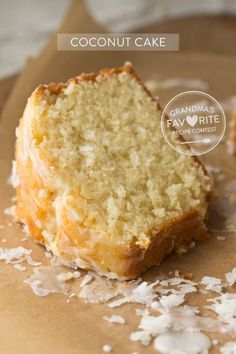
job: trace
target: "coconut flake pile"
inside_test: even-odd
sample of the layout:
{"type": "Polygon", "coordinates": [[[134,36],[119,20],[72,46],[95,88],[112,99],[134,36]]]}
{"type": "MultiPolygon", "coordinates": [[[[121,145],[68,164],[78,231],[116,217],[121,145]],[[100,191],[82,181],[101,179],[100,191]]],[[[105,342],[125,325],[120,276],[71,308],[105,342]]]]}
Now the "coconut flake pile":
{"type": "MultiPolygon", "coordinates": [[[[221,279],[210,276],[204,276],[198,283],[175,272],[174,276],[159,276],[152,282],[144,281],[140,278],[132,281],[119,281],[103,277],[91,271],[80,271],[66,267],[58,258],[45,256],[48,264],[42,266],[40,262],[35,262],[31,257],[32,250],[20,246],[15,248],[0,248],[0,260],[13,265],[18,271],[25,271],[26,267],[18,263],[25,262],[32,267],[33,272],[24,282],[30,286],[34,294],[38,296],[45,296],[55,293],[65,294],[68,298],[67,303],[73,297],[92,304],[105,303],[111,309],[118,311],[121,306],[126,306],[130,303],[136,304],[142,307],[135,310],[135,315],[139,320],[137,329],[128,334],[131,341],[138,342],[143,346],[152,345],[154,349],[162,353],[179,353],[188,354],[207,353],[211,347],[219,343],[210,339],[207,333],[220,333],[228,336],[229,342],[220,348],[222,354],[233,353],[236,345],[232,340],[236,329],[236,294],[230,292],[235,282],[235,268],[225,274],[226,280],[225,284],[221,279]],[[200,308],[188,305],[188,294],[194,294],[202,292],[212,296],[206,300],[205,308],[212,313],[212,316],[203,315],[200,308]]],[[[123,316],[116,312],[109,316],[104,313],[103,320],[114,325],[126,325],[127,321],[123,316]]],[[[103,351],[108,350],[108,347],[104,346],[103,351]]]]}
{"type": "MultiPolygon", "coordinates": [[[[231,335],[236,332],[236,294],[230,293],[230,288],[235,284],[235,269],[225,274],[226,282],[224,286],[221,279],[209,276],[204,276],[199,283],[180,276],[168,277],[159,277],[153,282],[144,281],[140,278],[134,281],[121,282],[102,277],[93,272],[73,271],[61,264],[58,260],[46,257],[49,264],[45,266],[38,262],[33,261],[31,257],[32,250],[20,246],[15,248],[0,248],[0,259],[22,271],[26,268],[18,263],[25,262],[33,267],[33,274],[26,279],[25,283],[30,285],[35,295],[40,296],[46,296],[53,293],[60,293],[70,297],[78,297],[82,300],[93,304],[106,303],[108,307],[118,311],[119,307],[131,303],[135,303],[143,307],[143,309],[136,309],[135,313],[139,320],[138,329],[129,334],[131,341],[139,342],[144,346],[151,345],[161,353],[170,353],[174,350],[179,353],[206,353],[214,344],[206,333],[215,332],[231,335]],[[218,318],[202,316],[199,308],[188,305],[188,294],[194,294],[202,290],[211,295],[216,292],[218,296],[208,299],[205,307],[213,312],[218,318]],[[71,286],[71,281],[79,282],[75,293],[71,286]],[[185,344],[187,339],[190,343],[187,350],[185,344]]],[[[126,325],[126,319],[120,315],[115,313],[110,316],[104,314],[102,320],[115,324],[126,325]]],[[[231,340],[220,349],[222,353],[234,353],[235,343],[231,340]]]]}

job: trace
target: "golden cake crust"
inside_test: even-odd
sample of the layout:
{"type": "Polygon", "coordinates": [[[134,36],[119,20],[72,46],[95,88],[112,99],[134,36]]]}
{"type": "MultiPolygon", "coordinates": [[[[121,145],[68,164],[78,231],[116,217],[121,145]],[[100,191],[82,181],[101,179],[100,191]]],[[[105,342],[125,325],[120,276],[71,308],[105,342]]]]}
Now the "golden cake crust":
{"type": "MultiPolygon", "coordinates": [[[[140,245],[135,244],[120,244],[101,241],[94,236],[85,238],[83,234],[83,225],[71,213],[71,209],[66,206],[62,207],[60,213],[60,221],[55,232],[57,237],[52,241],[44,232],[50,215],[53,215],[52,201],[54,200],[56,193],[42,177],[33,161],[33,151],[28,151],[26,157],[25,137],[27,133],[27,118],[25,112],[18,128],[16,148],[16,167],[20,182],[16,189],[17,196],[16,215],[18,220],[28,225],[30,234],[36,241],[44,244],[55,254],[69,262],[73,262],[82,267],[95,270],[111,277],[117,277],[129,279],[134,278],[153,265],[158,265],[165,256],[173,251],[183,252],[188,249],[193,240],[202,241],[207,238],[207,232],[202,218],[196,210],[191,210],[184,215],[151,231],[149,237],[149,241],[140,245]]],[[[130,73],[138,79],[131,65],[127,63],[123,68],[105,69],[98,74],[83,74],[71,80],[66,84],[58,84],[40,85],[31,96],[36,100],[45,96],[57,95],[72,82],[80,82],[85,80],[96,81],[102,76],[108,76],[125,71],[130,73]]],[[[206,199],[209,198],[210,193],[206,193],[206,199]]],[[[150,96],[152,94],[143,86],[150,96]]],[[[193,158],[200,164],[199,159],[193,158]]],[[[157,110],[160,108],[157,102],[157,110]]]]}

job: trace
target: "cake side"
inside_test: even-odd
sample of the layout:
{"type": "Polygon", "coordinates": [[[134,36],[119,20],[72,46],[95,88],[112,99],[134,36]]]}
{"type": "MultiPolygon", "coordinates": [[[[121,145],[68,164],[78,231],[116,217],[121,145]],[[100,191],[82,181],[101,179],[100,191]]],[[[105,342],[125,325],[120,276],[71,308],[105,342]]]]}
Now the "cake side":
{"type": "MultiPolygon", "coordinates": [[[[154,109],[156,110],[156,118],[161,118],[158,105],[134,74],[133,67],[129,64],[122,68],[104,70],[98,74],[84,75],[71,80],[66,84],[54,84],[39,87],[30,98],[18,131],[16,150],[17,173],[21,182],[17,189],[17,204],[16,213],[19,219],[29,226],[30,232],[35,239],[45,244],[55,254],[70,262],[74,262],[83,267],[95,269],[101,273],[116,273],[119,277],[133,278],[154,264],[159,264],[162,259],[173,250],[187,249],[194,239],[201,240],[207,237],[204,221],[207,210],[207,201],[211,187],[210,181],[203,168],[196,158],[180,156],[169,147],[162,141],[153,119],[154,109]],[[69,120],[68,125],[74,124],[73,129],[77,130],[77,125],[82,123],[64,113],[63,121],[55,123],[58,118],[58,111],[63,112],[58,102],[61,95],[68,96],[66,113],[75,108],[70,99],[75,89],[87,91],[86,82],[92,87],[96,84],[96,90],[100,89],[100,84],[120,75],[125,77],[118,82],[121,88],[125,85],[123,80],[134,78],[137,95],[133,111],[134,120],[124,115],[123,119],[129,120],[121,129],[125,129],[131,124],[137,131],[135,137],[129,130],[113,145],[108,141],[105,147],[108,155],[111,149],[113,154],[107,164],[102,160],[98,168],[111,166],[114,154],[117,167],[114,172],[105,171],[103,176],[98,174],[95,179],[73,173],[78,167],[78,160],[74,161],[72,155],[67,153],[65,165],[61,168],[62,159],[56,157],[65,153],[63,143],[55,147],[47,140],[46,131],[53,132],[53,125],[58,124],[60,133],[53,137],[59,141],[63,133],[68,141],[75,139],[72,146],[68,147],[72,153],[77,138],[63,126],[65,120],[69,120]],[[101,188],[101,195],[105,193],[105,207],[96,207],[96,196],[93,189],[89,190],[90,185],[84,182],[85,177],[95,184],[95,190],[101,188]],[[135,107],[142,104],[143,96],[146,101],[148,114],[143,116],[146,126],[139,119],[135,107]],[[134,153],[127,157],[125,151],[116,150],[122,143],[122,138],[130,139],[131,149],[134,153]],[[115,195],[109,180],[120,182],[115,195]],[[156,143],[145,142],[152,133],[156,134],[156,143]],[[103,178],[107,183],[104,188],[97,181],[103,178]],[[156,176],[155,166],[162,170],[160,177],[156,176]],[[134,198],[134,205],[130,213],[126,211],[134,198]],[[133,196],[127,202],[124,192],[133,196]],[[159,153],[158,157],[153,153],[154,145],[159,153]],[[144,153],[144,143],[151,150],[144,153]],[[54,118],[52,108],[58,105],[54,118]],[[146,136],[141,140],[139,130],[146,136]],[[46,120],[45,131],[40,129],[46,120]],[[151,165],[145,162],[152,156],[151,165]],[[176,174],[176,162],[180,166],[176,174]],[[130,173],[127,177],[124,173],[127,169],[130,173]],[[132,223],[137,226],[131,232],[132,223]],[[164,173],[165,166],[170,172],[164,173]],[[136,203],[140,203],[139,208],[135,208],[136,203]],[[124,169],[121,162],[126,164],[124,169]],[[155,187],[159,183],[159,190],[155,187]],[[78,183],[73,182],[78,178],[78,183]],[[149,122],[153,127],[149,128],[149,122]],[[121,224],[119,218],[123,219],[121,224]],[[148,134],[144,134],[145,129],[148,134]]],[[[84,161],[88,164],[87,168],[90,172],[95,170],[87,143],[79,141],[81,159],[79,167],[85,169],[84,161]]],[[[98,135],[94,140],[101,145],[106,132],[112,131],[116,119],[107,122],[100,120],[102,126],[106,124],[100,141],[98,135]]],[[[108,87],[106,95],[116,95],[116,91],[108,87]]],[[[128,100],[122,109],[131,112],[128,100]]],[[[114,135],[119,135],[119,128],[114,135]]],[[[104,99],[104,91],[100,97],[104,99]]],[[[96,125],[92,119],[91,125],[96,125]]]]}

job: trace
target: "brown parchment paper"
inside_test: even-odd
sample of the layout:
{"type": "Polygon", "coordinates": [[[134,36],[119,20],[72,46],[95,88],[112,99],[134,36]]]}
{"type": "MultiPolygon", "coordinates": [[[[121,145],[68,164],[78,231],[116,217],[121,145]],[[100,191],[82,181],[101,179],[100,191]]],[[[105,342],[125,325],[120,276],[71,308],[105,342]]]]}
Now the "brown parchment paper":
{"type": "MultiPolygon", "coordinates": [[[[114,353],[127,354],[134,352],[143,353],[156,353],[152,346],[145,347],[129,340],[129,334],[137,329],[138,320],[134,313],[138,305],[126,305],[114,311],[105,305],[93,305],[84,303],[76,298],[67,304],[65,296],[58,294],[42,297],[35,296],[28,285],[22,282],[31,272],[30,268],[25,272],[20,272],[11,265],[0,262],[0,353],[9,354],[93,354],[102,353],[103,344],[111,344],[114,353]],[[128,320],[125,326],[110,324],[102,320],[102,315],[110,315],[114,313],[122,315],[128,320]]],[[[139,75],[145,79],[156,77],[162,80],[169,78],[187,78],[204,80],[210,85],[206,91],[220,101],[236,94],[236,84],[235,75],[236,59],[227,57],[194,53],[148,53],[142,52],[124,53],[100,52],[96,53],[76,52],[56,52],[56,39],[54,35],[39,57],[30,61],[18,81],[2,113],[0,132],[0,222],[5,227],[0,230],[0,247],[15,247],[20,245],[33,249],[33,258],[42,261],[44,249],[30,240],[21,243],[20,239],[25,236],[20,227],[14,224],[11,219],[3,213],[3,209],[13,204],[11,198],[15,192],[5,183],[10,173],[11,161],[14,155],[15,128],[21,115],[28,96],[39,83],[47,83],[51,81],[63,81],[82,72],[95,71],[103,67],[120,65],[127,60],[132,61],[139,75]],[[1,240],[6,238],[6,244],[1,240]]],[[[218,241],[214,234],[207,242],[197,246],[183,256],[172,255],[163,262],[160,268],[154,268],[145,274],[144,279],[154,279],[157,274],[178,270],[182,272],[193,273],[194,279],[200,280],[203,275],[209,275],[224,278],[224,274],[232,269],[236,262],[236,236],[233,232],[227,233],[222,231],[217,234],[227,236],[226,241],[218,241]]],[[[217,192],[210,209],[209,227],[216,229],[223,227],[225,219],[220,210],[221,200],[225,199],[225,185],[236,178],[236,158],[227,156],[225,141],[211,152],[204,156],[203,161],[219,168],[226,177],[221,181],[216,183],[217,192]]],[[[98,32],[102,30],[89,17],[81,2],[77,1],[73,4],[59,32],[85,32],[98,32]]],[[[162,106],[176,94],[185,90],[182,86],[167,90],[162,90],[158,92],[162,106]]],[[[205,295],[188,295],[191,304],[201,306],[202,315],[208,313],[202,306],[205,301],[205,295]]],[[[210,338],[218,338],[221,344],[228,338],[212,333],[210,338]]],[[[217,353],[219,349],[213,349],[211,353],[217,353]]],[[[226,111],[226,116],[228,120],[230,112],[226,111]]]]}

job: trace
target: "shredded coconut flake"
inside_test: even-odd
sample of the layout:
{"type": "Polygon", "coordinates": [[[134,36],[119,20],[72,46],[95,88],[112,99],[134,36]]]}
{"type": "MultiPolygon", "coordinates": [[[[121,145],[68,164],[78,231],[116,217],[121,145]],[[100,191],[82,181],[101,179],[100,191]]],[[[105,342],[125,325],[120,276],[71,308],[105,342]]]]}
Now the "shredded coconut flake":
{"type": "Polygon", "coordinates": [[[24,260],[26,255],[30,255],[32,251],[32,250],[24,248],[20,246],[16,248],[0,248],[0,260],[3,260],[7,262],[5,263],[15,263],[15,261],[22,261],[24,260]]]}
{"type": "Polygon", "coordinates": [[[111,280],[98,277],[97,276],[91,284],[89,284],[83,285],[79,294],[79,297],[85,301],[85,302],[96,303],[100,303],[108,301],[118,295],[118,289],[116,288],[111,280]]]}
{"type": "Polygon", "coordinates": [[[131,333],[130,338],[131,341],[140,341],[143,345],[147,345],[146,346],[150,344],[151,338],[150,334],[148,332],[142,331],[137,331],[139,332],[135,332],[131,333]]]}
{"type": "Polygon", "coordinates": [[[14,264],[14,266],[17,270],[21,271],[25,271],[26,269],[26,267],[22,266],[23,265],[16,263],[18,264],[14,264]]]}
{"type": "Polygon", "coordinates": [[[222,347],[220,348],[220,352],[223,354],[235,354],[236,352],[236,342],[231,341],[227,343],[222,347]]]}
{"type": "Polygon", "coordinates": [[[175,332],[169,331],[162,335],[161,335],[155,339],[154,346],[155,349],[164,354],[207,354],[211,346],[211,342],[209,338],[204,334],[200,332],[195,332],[191,333],[183,331],[181,332],[175,332]]]}
{"type": "Polygon", "coordinates": [[[235,284],[236,280],[236,267],[234,267],[231,272],[226,273],[225,276],[226,279],[229,286],[231,286],[235,284]]]}
{"type": "Polygon", "coordinates": [[[166,296],[164,295],[162,296],[160,300],[160,304],[164,307],[166,311],[168,311],[172,308],[178,306],[184,302],[185,301],[184,296],[184,294],[180,295],[175,294],[171,294],[166,296]]]}
{"type": "Polygon", "coordinates": [[[4,214],[10,216],[14,216],[15,214],[14,215],[15,210],[15,206],[12,206],[4,209],[4,214]]]}
{"type": "Polygon", "coordinates": [[[8,183],[14,188],[18,187],[20,184],[20,180],[18,174],[17,176],[16,166],[16,162],[14,159],[12,162],[12,171],[10,176],[8,180],[8,183]]]}
{"type": "Polygon", "coordinates": [[[150,307],[152,303],[157,296],[157,295],[154,290],[154,288],[158,282],[158,281],[149,285],[146,281],[143,282],[133,289],[132,289],[130,294],[109,304],[109,307],[113,308],[122,305],[122,304],[131,302],[136,303],[144,304],[148,307],[150,307]]]}
{"type": "Polygon", "coordinates": [[[228,324],[228,328],[229,332],[230,330],[235,332],[236,330],[236,294],[230,293],[225,293],[213,299],[212,299],[207,300],[213,303],[212,304],[206,307],[214,311],[218,314],[219,319],[224,323],[228,324]]]}
{"type": "Polygon", "coordinates": [[[35,295],[40,296],[46,296],[52,293],[59,293],[68,294],[69,292],[69,286],[63,281],[59,279],[58,280],[58,276],[61,272],[61,268],[60,267],[52,266],[40,266],[42,267],[34,268],[33,270],[34,274],[24,281],[26,283],[30,285],[35,295]]]}
{"type": "Polygon", "coordinates": [[[206,290],[214,291],[218,293],[221,293],[222,290],[221,279],[213,277],[208,276],[204,276],[201,281],[201,284],[204,285],[206,290]]]}
{"type": "Polygon", "coordinates": [[[122,316],[116,315],[115,314],[111,316],[110,317],[106,316],[101,317],[106,321],[111,323],[124,324],[126,323],[125,319],[122,316]]]}
{"type": "Polygon", "coordinates": [[[57,277],[59,281],[67,281],[72,279],[76,279],[80,277],[81,275],[82,274],[78,271],[74,271],[76,272],[63,272],[59,273],[57,277]]]}
{"type": "Polygon", "coordinates": [[[107,344],[103,346],[103,351],[107,353],[112,351],[112,349],[110,345],[107,344]]]}
{"type": "Polygon", "coordinates": [[[34,261],[31,257],[30,255],[25,255],[25,259],[28,264],[32,266],[35,266],[36,267],[41,265],[43,263],[36,261],[34,261]]]}
{"type": "Polygon", "coordinates": [[[80,283],[80,287],[82,288],[91,281],[94,277],[92,274],[86,274],[83,278],[82,282],[80,283]]]}
{"type": "Polygon", "coordinates": [[[28,237],[30,234],[29,227],[25,222],[23,225],[23,231],[28,237]]]}

